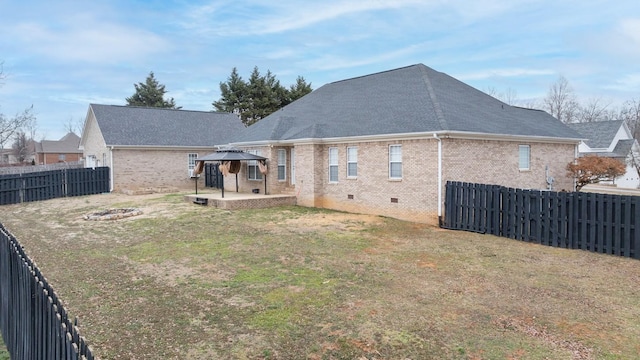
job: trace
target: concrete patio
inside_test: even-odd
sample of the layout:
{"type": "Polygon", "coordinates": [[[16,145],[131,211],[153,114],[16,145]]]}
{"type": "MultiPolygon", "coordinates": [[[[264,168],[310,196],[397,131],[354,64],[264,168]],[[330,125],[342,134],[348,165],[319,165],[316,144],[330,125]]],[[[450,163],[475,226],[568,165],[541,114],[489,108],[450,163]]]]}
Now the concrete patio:
{"type": "Polygon", "coordinates": [[[281,206],[296,205],[296,196],[292,195],[269,195],[249,193],[241,193],[229,191],[224,191],[224,199],[220,190],[204,190],[206,191],[183,196],[185,201],[204,206],[210,206],[222,209],[232,210],[237,209],[262,208],[281,206]]]}

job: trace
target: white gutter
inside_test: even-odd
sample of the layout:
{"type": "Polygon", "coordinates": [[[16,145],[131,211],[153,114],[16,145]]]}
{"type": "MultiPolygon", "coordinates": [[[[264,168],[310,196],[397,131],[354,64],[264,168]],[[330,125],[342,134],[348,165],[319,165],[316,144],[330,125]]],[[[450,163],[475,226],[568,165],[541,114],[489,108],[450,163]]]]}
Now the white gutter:
{"type": "Polygon", "coordinates": [[[544,136],[511,135],[507,134],[491,134],[474,132],[456,131],[450,131],[446,131],[405,133],[386,134],[325,138],[305,138],[282,140],[267,140],[240,142],[233,142],[228,145],[240,147],[278,145],[319,144],[352,143],[363,142],[397,140],[408,140],[423,139],[431,137],[435,134],[440,138],[451,138],[473,140],[493,140],[515,142],[558,143],[571,144],[579,143],[582,139],[576,138],[567,138],[544,136]]]}
{"type": "Polygon", "coordinates": [[[440,221],[442,214],[442,140],[437,133],[434,133],[433,136],[438,142],[438,164],[437,187],[437,214],[440,221]]]}
{"type": "Polygon", "coordinates": [[[113,146],[110,146],[109,148],[110,162],[110,192],[113,192],[114,188],[114,173],[113,154],[113,146]]]}

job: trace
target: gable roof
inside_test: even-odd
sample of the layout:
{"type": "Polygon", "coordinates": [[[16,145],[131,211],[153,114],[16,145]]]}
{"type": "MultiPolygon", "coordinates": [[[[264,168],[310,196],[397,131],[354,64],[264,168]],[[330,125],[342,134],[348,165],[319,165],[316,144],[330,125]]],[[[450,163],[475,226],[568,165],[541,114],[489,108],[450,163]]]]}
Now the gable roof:
{"type": "Polygon", "coordinates": [[[576,131],[584,137],[586,145],[593,149],[608,148],[611,144],[624,121],[620,120],[614,121],[603,121],[583,123],[577,123],[569,124],[567,125],[576,131]]]}
{"type": "Polygon", "coordinates": [[[237,143],[265,141],[277,141],[316,138],[333,138],[447,131],[502,135],[513,135],[573,139],[581,139],[578,134],[544,111],[521,108],[508,105],[443,73],[434,70],[422,64],[410,66],[327,84],[270,115],[244,130],[232,140],[237,143]]]}
{"type": "Polygon", "coordinates": [[[232,135],[245,127],[237,116],[229,113],[197,111],[111,105],[90,104],[90,109],[94,115],[107,146],[135,146],[184,147],[212,147],[216,145],[227,143],[232,135]]]}
{"type": "Polygon", "coordinates": [[[632,150],[634,145],[637,141],[634,139],[628,139],[624,140],[619,140],[616,145],[616,146],[612,152],[620,157],[624,157],[626,158],[632,150]]]}
{"type": "Polygon", "coordinates": [[[36,146],[37,152],[44,153],[83,153],[79,150],[80,138],[75,133],[69,132],[59,140],[55,141],[51,140],[43,140],[38,144],[36,146]]]}

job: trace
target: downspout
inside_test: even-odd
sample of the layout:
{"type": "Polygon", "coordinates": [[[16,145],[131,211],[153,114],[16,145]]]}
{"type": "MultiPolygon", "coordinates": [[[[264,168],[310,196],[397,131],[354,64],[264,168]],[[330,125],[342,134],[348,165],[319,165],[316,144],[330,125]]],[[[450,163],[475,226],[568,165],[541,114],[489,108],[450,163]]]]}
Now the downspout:
{"type": "Polygon", "coordinates": [[[110,164],[110,192],[113,192],[114,188],[114,173],[113,154],[113,146],[110,146],[109,148],[110,164]]]}
{"type": "Polygon", "coordinates": [[[438,163],[437,186],[437,210],[438,220],[441,225],[442,223],[442,139],[437,135],[439,134],[434,133],[433,136],[438,142],[438,163]]]}

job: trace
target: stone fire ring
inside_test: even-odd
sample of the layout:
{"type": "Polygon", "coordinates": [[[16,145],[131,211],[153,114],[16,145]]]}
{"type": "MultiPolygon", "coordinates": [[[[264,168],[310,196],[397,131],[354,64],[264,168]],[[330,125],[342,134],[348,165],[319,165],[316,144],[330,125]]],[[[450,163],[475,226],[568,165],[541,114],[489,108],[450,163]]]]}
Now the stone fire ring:
{"type": "Polygon", "coordinates": [[[142,210],[135,208],[116,208],[114,209],[108,209],[103,211],[91,213],[83,216],[85,220],[101,221],[102,220],[115,220],[125,218],[142,214],[142,210]]]}

